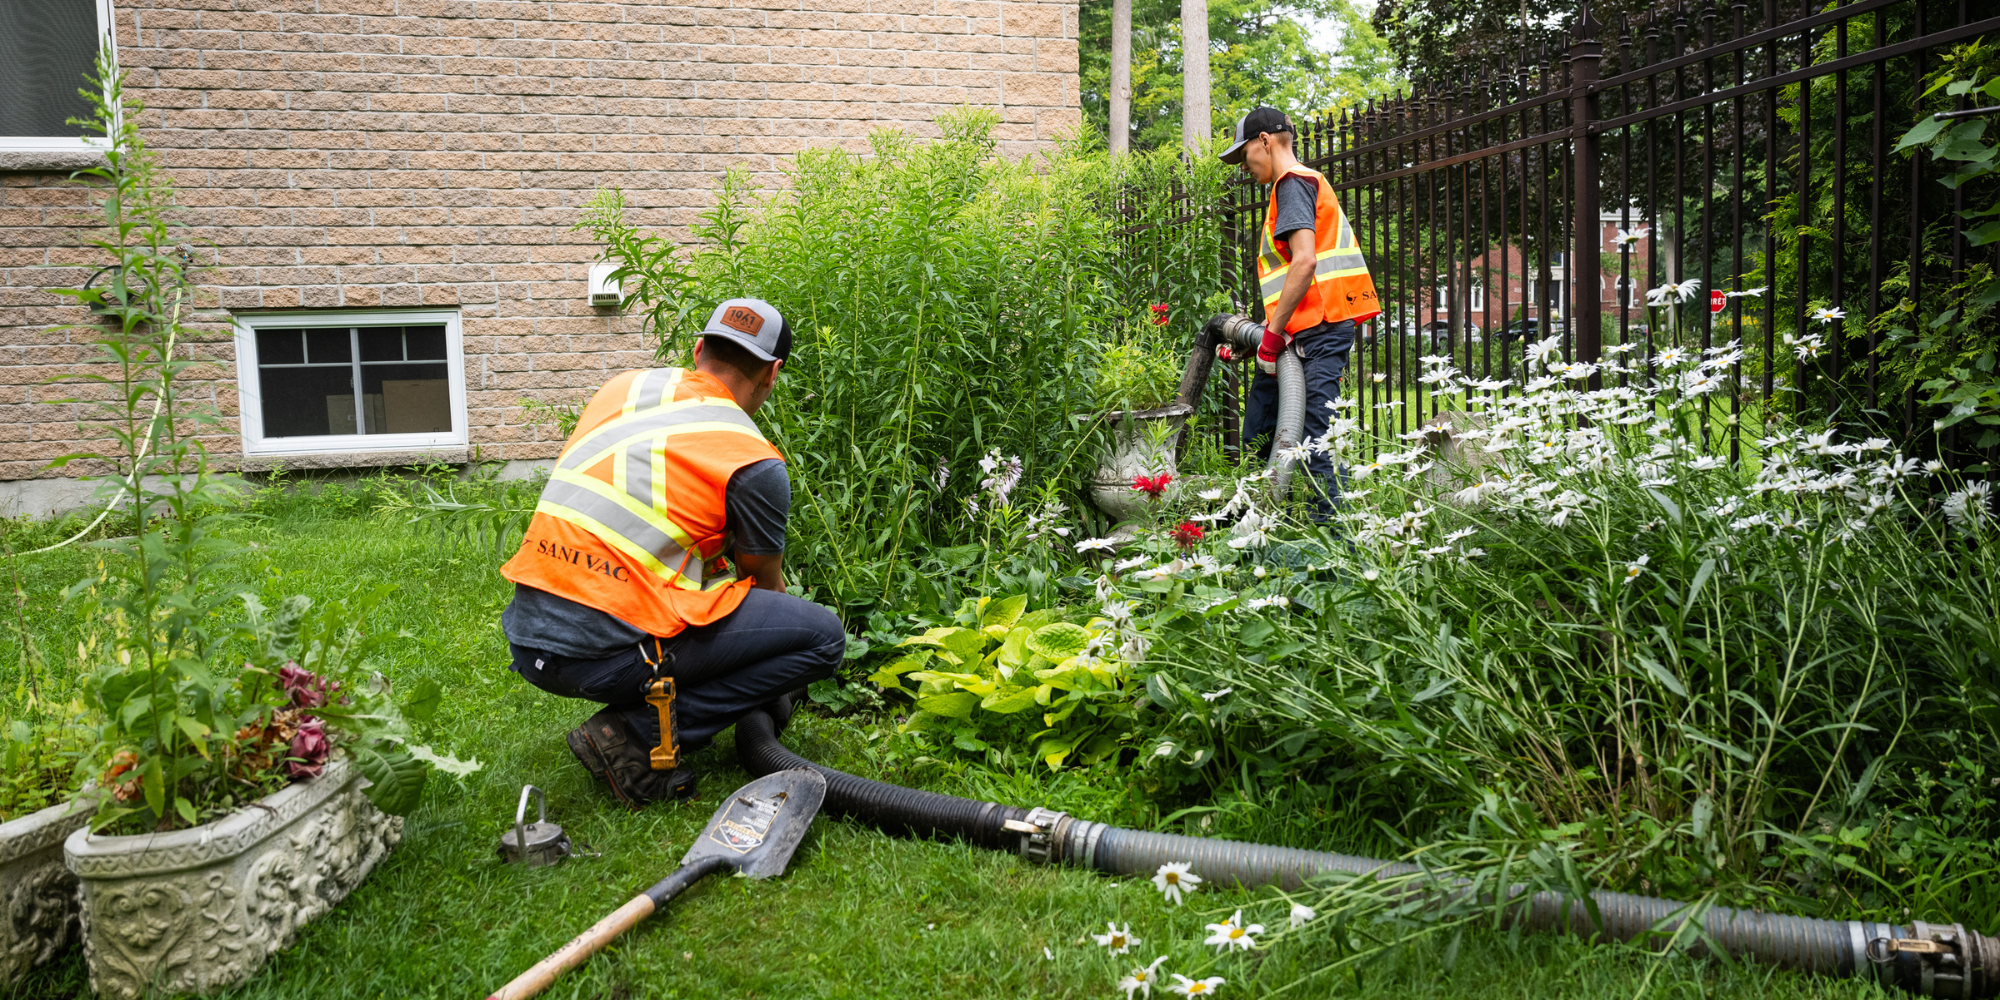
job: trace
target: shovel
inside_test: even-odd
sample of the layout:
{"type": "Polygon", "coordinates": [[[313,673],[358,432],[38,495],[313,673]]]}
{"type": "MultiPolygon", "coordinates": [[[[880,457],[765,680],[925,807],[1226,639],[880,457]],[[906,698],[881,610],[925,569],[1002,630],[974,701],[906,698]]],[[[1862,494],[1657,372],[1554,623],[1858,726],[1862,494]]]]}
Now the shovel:
{"type": "Polygon", "coordinates": [[[681,860],[679,868],[489,996],[488,1000],[525,1000],[542,992],[562,973],[578,965],[705,876],[728,869],[758,880],[782,874],[823,800],[826,788],[824,778],[814,770],[802,768],[772,773],[743,786],[725,800],[681,860]]]}

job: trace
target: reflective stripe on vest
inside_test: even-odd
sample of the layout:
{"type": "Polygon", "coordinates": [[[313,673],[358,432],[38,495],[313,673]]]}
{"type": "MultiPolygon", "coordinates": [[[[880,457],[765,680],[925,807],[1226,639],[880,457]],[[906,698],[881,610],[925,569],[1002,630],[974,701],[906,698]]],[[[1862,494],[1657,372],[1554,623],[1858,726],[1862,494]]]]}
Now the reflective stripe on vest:
{"type": "Polygon", "coordinates": [[[666,584],[679,589],[698,590],[727,585],[735,579],[733,568],[725,575],[707,576],[704,562],[720,552],[703,552],[693,537],[667,514],[666,477],[662,452],[672,437],[715,431],[740,434],[763,443],[761,431],[733,400],[707,397],[673,400],[682,372],[678,369],[646,371],[634,379],[619,416],[567,444],[536,507],[536,511],[577,525],[640,564],[666,584]],[[609,478],[590,474],[608,465],[609,478]]]}
{"type": "Polygon", "coordinates": [[[1257,259],[1261,297],[1268,311],[1280,300],[1291,267],[1275,237],[1277,181],[1294,174],[1311,177],[1317,186],[1314,233],[1316,254],[1313,283],[1286,326],[1292,333],[1323,322],[1351,319],[1364,323],[1380,312],[1370,272],[1349,220],[1322,174],[1297,164],[1274,181],[1264,227],[1264,250],[1257,259]]]}

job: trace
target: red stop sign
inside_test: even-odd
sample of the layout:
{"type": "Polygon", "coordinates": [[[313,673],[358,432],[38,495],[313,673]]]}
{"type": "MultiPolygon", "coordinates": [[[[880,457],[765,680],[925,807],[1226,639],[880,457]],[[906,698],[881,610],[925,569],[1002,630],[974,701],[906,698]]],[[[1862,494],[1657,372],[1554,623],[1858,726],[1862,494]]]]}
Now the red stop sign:
{"type": "Polygon", "coordinates": [[[1709,298],[1709,308],[1712,315],[1722,312],[1726,306],[1727,298],[1725,292],[1718,290],[1711,290],[1709,298]]]}

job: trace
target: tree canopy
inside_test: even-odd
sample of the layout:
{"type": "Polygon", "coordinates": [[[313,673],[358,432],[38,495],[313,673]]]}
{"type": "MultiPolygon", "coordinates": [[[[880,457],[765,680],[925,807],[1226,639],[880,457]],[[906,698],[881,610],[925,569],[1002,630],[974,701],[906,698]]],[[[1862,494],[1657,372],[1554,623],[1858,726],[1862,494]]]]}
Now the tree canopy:
{"type": "MultiPolygon", "coordinates": [[[[1353,105],[1393,88],[1398,81],[1392,49],[1353,0],[1209,0],[1212,120],[1218,130],[1230,128],[1251,107],[1269,104],[1299,118],[1353,105]],[[1338,26],[1337,41],[1331,51],[1317,48],[1305,25],[1328,20],[1338,26]]],[[[1180,143],[1182,51],[1178,0],[1132,0],[1133,39],[1131,149],[1144,150],[1180,143]]],[[[1084,0],[1080,17],[1082,103],[1088,133],[1101,142],[1108,128],[1111,0],[1084,0]]]]}

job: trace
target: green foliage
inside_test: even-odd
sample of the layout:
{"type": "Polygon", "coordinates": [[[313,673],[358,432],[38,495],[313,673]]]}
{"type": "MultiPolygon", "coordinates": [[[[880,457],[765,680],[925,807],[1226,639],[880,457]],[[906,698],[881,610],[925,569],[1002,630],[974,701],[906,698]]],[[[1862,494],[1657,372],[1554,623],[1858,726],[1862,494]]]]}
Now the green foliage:
{"type": "Polygon", "coordinates": [[[1110,411],[1150,409],[1172,401],[1179,386],[1183,359],[1173,354],[1149,352],[1137,344],[1123,343],[1111,346],[1106,350],[1097,374],[1096,392],[1098,408],[1110,411]]]}
{"type": "MultiPolygon", "coordinates": [[[[1389,45],[1352,0],[1212,0],[1208,3],[1212,122],[1219,131],[1231,127],[1239,116],[1258,105],[1272,105],[1300,118],[1358,105],[1398,86],[1389,45]],[[1307,26],[1314,22],[1338,25],[1334,51],[1318,50],[1307,26]]],[[[1182,60],[1179,4],[1169,0],[1136,0],[1132,5],[1132,95],[1130,148],[1138,152],[1181,147],[1182,60]]],[[[1110,0],[1094,0],[1081,6],[1079,21],[1081,94],[1088,135],[1099,149],[1109,123],[1110,0]]]]}
{"type": "MultiPolygon", "coordinates": [[[[1993,333],[1996,305],[2000,303],[2000,283],[1989,261],[1973,262],[1923,316],[1908,299],[1876,320],[1886,345],[1897,348],[1889,368],[1927,394],[1926,404],[1946,408],[1933,425],[1938,430],[1968,422],[1982,429],[1972,441],[1974,447],[1987,450],[2000,443],[2000,338],[1993,333]]],[[[1954,121],[1934,118],[1920,122],[1902,136],[1895,151],[1927,150],[1932,161],[1950,165],[1938,182],[1947,188],[1987,200],[1958,213],[1968,227],[1964,238],[1969,246],[1986,246],[2000,241],[2000,145],[1988,136],[1990,120],[1978,117],[1954,121]]],[[[1926,97],[1941,91],[1951,97],[1970,95],[1984,101],[2000,100],[2000,75],[1982,80],[1981,68],[1994,63],[1995,53],[1978,40],[1956,51],[1946,67],[1934,76],[1926,97]]],[[[1950,220],[1941,220],[1946,230],[1957,228],[1950,220]]]]}
{"type": "Polygon", "coordinates": [[[559,437],[566,440],[574,431],[587,400],[551,403],[530,399],[520,400],[526,422],[532,425],[544,425],[556,430],[559,437]]]}
{"type": "Polygon", "coordinates": [[[902,655],[878,669],[867,679],[913,702],[917,711],[901,729],[929,734],[961,750],[1001,757],[998,745],[1010,738],[1032,746],[1032,756],[1054,770],[1073,757],[1084,763],[1100,762],[1121,749],[1132,729],[1135,682],[1124,660],[1100,656],[1108,623],[1095,619],[1086,626],[1063,620],[1063,611],[1053,608],[1027,612],[1028,594],[968,599],[954,616],[958,624],[929,628],[898,643],[902,655]]]}
{"type": "Polygon", "coordinates": [[[795,330],[795,349],[758,421],[789,462],[795,498],[786,553],[804,586],[850,614],[918,586],[911,554],[949,538],[978,488],[973,462],[993,448],[1019,457],[1031,485],[1073,475],[1089,441],[1072,419],[1091,408],[1095,346],[1112,311],[1108,225],[1088,201],[1103,188],[1102,166],[1078,157],[1011,163],[995,157],[992,113],[970,109],[941,117],[942,140],[923,144],[893,130],[875,133],[869,158],[830,148],[802,151],[789,166],[791,185],[754,209],[747,204],[741,176],[732,174],[686,252],[667,252],[626,223],[617,193],[600,193],[585,221],[620,267],[645,275],[632,299],[643,311],[664,363],[685,363],[689,340],[717,301],[755,295],[776,304],[795,330]]]}

